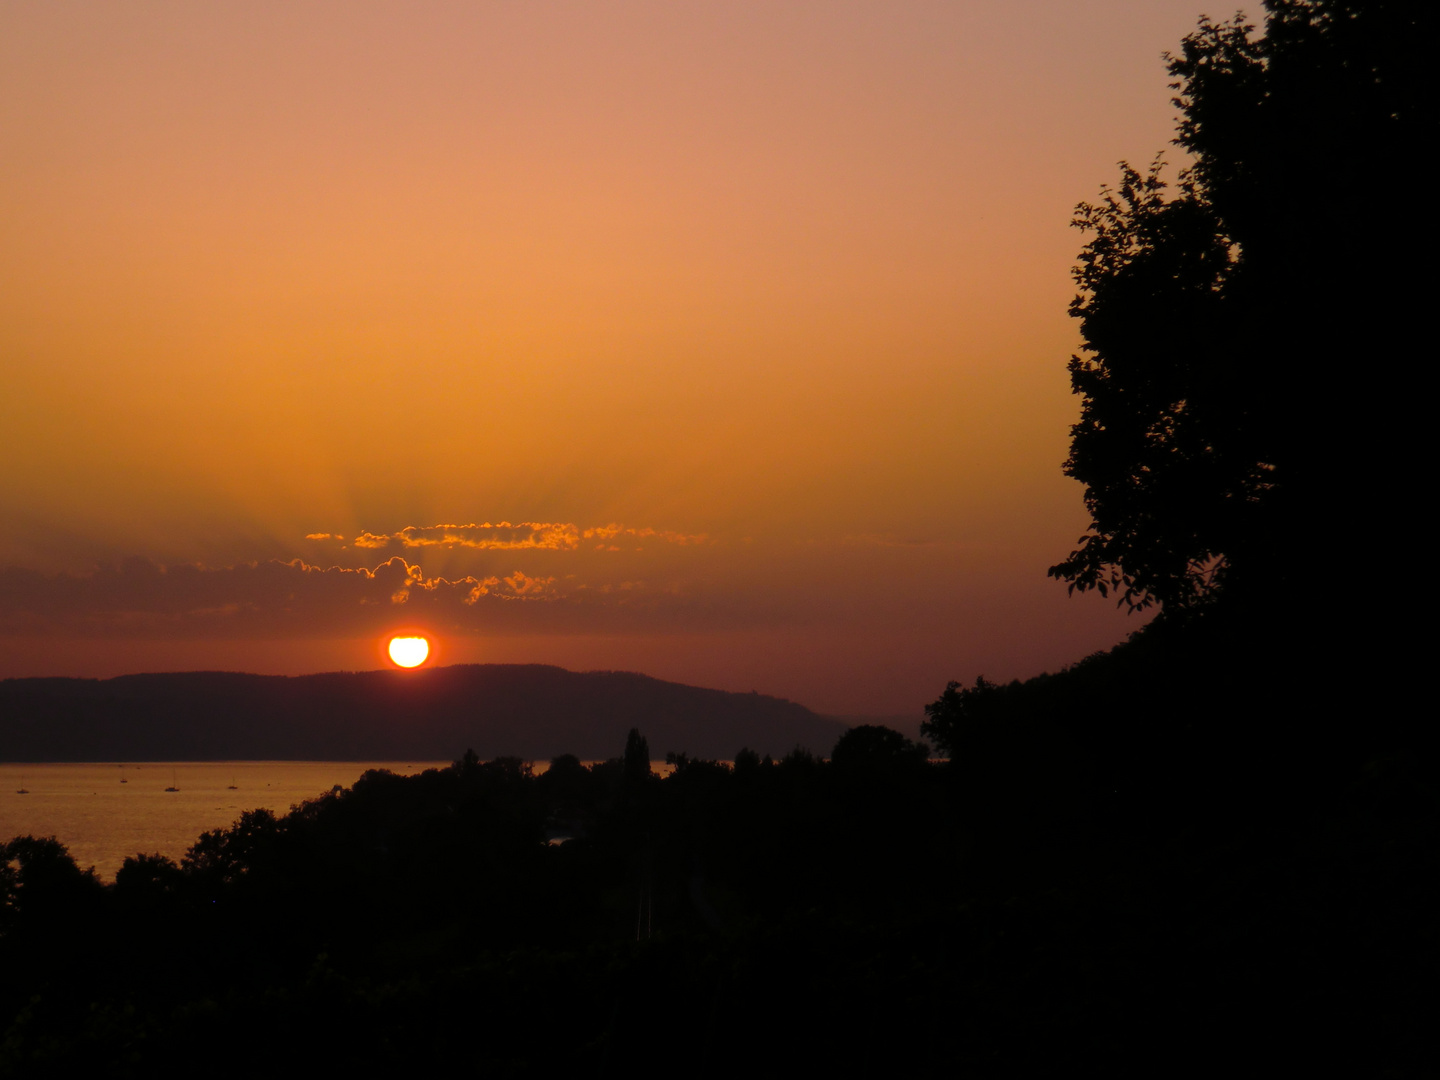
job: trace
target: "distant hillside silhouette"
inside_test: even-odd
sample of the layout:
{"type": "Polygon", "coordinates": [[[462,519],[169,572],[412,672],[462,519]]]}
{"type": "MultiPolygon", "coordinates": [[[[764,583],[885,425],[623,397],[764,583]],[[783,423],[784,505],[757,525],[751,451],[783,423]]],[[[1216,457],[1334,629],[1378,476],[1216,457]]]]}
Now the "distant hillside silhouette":
{"type": "Polygon", "coordinates": [[[414,671],[342,672],[293,677],[211,672],[130,675],[106,680],[63,678],[12,679],[0,682],[0,761],[202,760],[335,760],[452,759],[469,746],[483,758],[504,755],[540,760],[568,752],[590,760],[612,756],[632,726],[642,728],[656,751],[729,759],[742,747],[779,755],[798,745],[826,753],[845,728],[799,705],[768,696],[698,688],[626,672],[573,672],[547,665],[460,665],[414,671]]]}

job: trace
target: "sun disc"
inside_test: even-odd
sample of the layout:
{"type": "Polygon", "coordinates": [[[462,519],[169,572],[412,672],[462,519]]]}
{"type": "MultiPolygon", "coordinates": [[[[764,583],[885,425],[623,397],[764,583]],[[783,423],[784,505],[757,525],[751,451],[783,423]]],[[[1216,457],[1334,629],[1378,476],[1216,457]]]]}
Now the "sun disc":
{"type": "Polygon", "coordinates": [[[390,639],[388,649],[391,660],[400,667],[411,668],[419,666],[427,659],[430,649],[428,640],[420,636],[398,636],[390,639]]]}

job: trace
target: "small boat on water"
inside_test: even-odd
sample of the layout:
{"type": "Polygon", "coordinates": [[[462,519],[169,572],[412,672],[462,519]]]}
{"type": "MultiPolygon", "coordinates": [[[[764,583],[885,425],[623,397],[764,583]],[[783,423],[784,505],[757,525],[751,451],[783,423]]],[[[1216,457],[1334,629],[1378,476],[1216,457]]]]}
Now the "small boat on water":
{"type": "Polygon", "coordinates": [[[180,790],[176,784],[175,774],[172,770],[172,785],[165,789],[166,792],[177,792],[180,790]]]}

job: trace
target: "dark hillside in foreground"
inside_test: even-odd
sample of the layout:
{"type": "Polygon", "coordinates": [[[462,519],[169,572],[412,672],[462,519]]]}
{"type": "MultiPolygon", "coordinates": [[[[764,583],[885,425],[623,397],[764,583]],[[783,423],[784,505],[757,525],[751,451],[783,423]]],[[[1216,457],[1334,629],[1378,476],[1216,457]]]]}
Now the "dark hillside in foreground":
{"type": "Polygon", "coordinates": [[[779,755],[798,745],[825,753],[844,728],[799,705],[763,695],[703,689],[624,672],[573,672],[545,665],[461,665],[410,672],[379,671],[286,677],[213,672],[132,675],[106,680],[55,678],[16,679],[0,682],[0,761],[451,759],[468,746],[485,758],[502,755],[544,760],[566,751],[591,760],[610,756],[632,726],[645,730],[656,753],[674,750],[696,756],[728,759],[743,747],[779,755]]]}
{"type": "Polygon", "coordinates": [[[1434,972],[1440,968],[1438,790],[1423,762],[1375,761],[1321,786],[1283,811],[1230,820],[1174,814],[1140,790],[1107,813],[1086,813],[1074,798],[1029,805],[1000,784],[970,786],[989,767],[1005,781],[1025,776],[1006,756],[1032,742],[979,744],[977,766],[931,762],[892,731],[851,730],[824,761],[799,751],[773,762],[738,754],[734,765],[684,758],[662,779],[637,733],[622,756],[587,766],[564,756],[539,776],[517,759],[474,760],[409,776],[378,770],[277,815],[259,809],[199,838],[181,862],[138,853],[105,885],[51,838],[16,837],[0,848],[0,1077],[163,1077],[179,1063],[204,1062],[207,1076],[693,1077],[1210,1077],[1236,1074],[1402,1078],[1436,1076],[1434,972]]]}

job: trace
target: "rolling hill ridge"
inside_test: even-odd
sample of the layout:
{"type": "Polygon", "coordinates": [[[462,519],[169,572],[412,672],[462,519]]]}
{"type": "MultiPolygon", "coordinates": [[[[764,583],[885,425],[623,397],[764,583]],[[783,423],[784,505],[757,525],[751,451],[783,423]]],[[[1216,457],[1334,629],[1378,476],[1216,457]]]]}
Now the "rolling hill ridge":
{"type": "Polygon", "coordinates": [[[574,672],[548,665],[458,665],[413,671],[342,672],[297,676],[204,672],[129,675],[110,679],[32,678],[0,681],[0,761],[204,760],[320,760],[453,759],[471,747],[483,758],[506,755],[538,760],[569,752],[588,760],[617,756],[631,727],[640,728],[657,757],[673,749],[693,756],[729,759],[742,747],[779,756],[797,745],[826,754],[845,728],[795,703],[755,693],[746,694],[694,687],[627,672],[574,672]]]}

